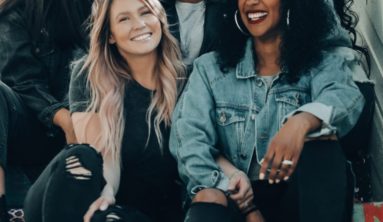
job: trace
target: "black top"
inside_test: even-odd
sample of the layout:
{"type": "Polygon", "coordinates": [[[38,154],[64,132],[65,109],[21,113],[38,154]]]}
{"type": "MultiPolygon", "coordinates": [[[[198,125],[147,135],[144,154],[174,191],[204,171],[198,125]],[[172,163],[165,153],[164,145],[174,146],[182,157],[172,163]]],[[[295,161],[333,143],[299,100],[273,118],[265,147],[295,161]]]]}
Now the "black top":
{"type": "MultiPolygon", "coordinates": [[[[126,205],[137,208],[141,211],[155,218],[159,207],[165,205],[180,205],[177,200],[179,197],[178,187],[175,182],[178,176],[177,172],[176,163],[169,151],[168,142],[170,129],[161,124],[161,130],[163,138],[162,154],[154,129],[152,115],[150,137],[147,144],[148,134],[148,125],[146,121],[146,114],[154,92],[145,88],[135,81],[131,79],[126,86],[124,100],[124,108],[125,126],[121,150],[122,164],[120,186],[116,198],[117,204],[126,205]]],[[[78,77],[72,77],[70,89],[70,104],[71,112],[80,112],[85,110],[89,95],[89,91],[85,89],[85,74],[78,77]]]]}

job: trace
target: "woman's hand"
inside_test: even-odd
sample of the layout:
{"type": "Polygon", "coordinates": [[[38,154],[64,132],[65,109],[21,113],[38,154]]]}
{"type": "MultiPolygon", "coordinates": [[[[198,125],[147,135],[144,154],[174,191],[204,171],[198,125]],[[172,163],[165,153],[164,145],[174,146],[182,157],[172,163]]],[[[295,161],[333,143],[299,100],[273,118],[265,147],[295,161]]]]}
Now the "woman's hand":
{"type": "Polygon", "coordinates": [[[84,218],[83,216],[84,222],[90,222],[93,215],[97,210],[105,211],[108,207],[109,206],[115,203],[115,198],[113,197],[101,196],[91,204],[88,210],[84,216],[84,218]]]}
{"type": "Polygon", "coordinates": [[[252,206],[253,196],[253,192],[251,184],[249,179],[245,173],[241,171],[237,170],[229,177],[229,181],[228,190],[232,192],[230,196],[230,198],[236,202],[239,209],[243,211],[247,209],[251,204],[252,206]]]}
{"type": "Polygon", "coordinates": [[[260,180],[265,179],[266,172],[270,165],[271,169],[268,179],[271,184],[275,182],[278,183],[282,180],[288,180],[296,168],[299,158],[305,142],[306,134],[315,129],[319,128],[321,124],[321,121],[310,113],[303,112],[289,118],[288,120],[274,137],[269,145],[268,150],[263,160],[259,176],[260,180]]]}

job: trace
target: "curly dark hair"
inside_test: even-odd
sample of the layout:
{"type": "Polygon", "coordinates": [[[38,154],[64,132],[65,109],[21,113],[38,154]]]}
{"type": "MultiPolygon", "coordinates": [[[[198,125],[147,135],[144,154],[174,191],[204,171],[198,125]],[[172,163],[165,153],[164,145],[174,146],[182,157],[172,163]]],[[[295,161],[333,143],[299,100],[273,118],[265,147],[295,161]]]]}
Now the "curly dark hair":
{"type": "MultiPolygon", "coordinates": [[[[299,75],[304,72],[320,63],[322,59],[322,51],[335,46],[340,42],[328,41],[326,39],[336,26],[336,18],[332,6],[324,0],[281,0],[281,17],[282,41],[280,46],[281,54],[279,62],[281,67],[288,71],[288,81],[295,82],[299,79],[299,75]],[[286,19],[289,12],[289,26],[286,19]]],[[[234,68],[244,55],[245,45],[249,37],[240,32],[233,19],[228,19],[225,25],[225,31],[222,35],[221,42],[217,50],[219,64],[222,71],[225,72],[230,68],[234,68]]],[[[350,12],[342,11],[344,13],[339,15],[341,18],[341,24],[347,27],[346,29],[350,31],[355,30],[354,26],[350,25],[346,22],[345,17],[350,12]]],[[[234,17],[235,10],[238,10],[237,1],[231,1],[228,6],[227,14],[234,17]]],[[[338,2],[337,7],[345,9],[345,4],[340,1],[353,1],[351,0],[333,0],[338,2]]],[[[254,62],[257,66],[257,59],[254,55],[254,62]]],[[[243,29],[247,29],[242,25],[243,29]]]]}
{"type": "Polygon", "coordinates": [[[347,30],[350,35],[352,43],[352,47],[356,50],[362,53],[365,57],[366,58],[369,69],[370,69],[370,56],[367,49],[363,46],[361,46],[356,43],[357,41],[357,32],[355,28],[358,23],[359,19],[358,14],[351,9],[352,4],[353,6],[354,0],[332,0],[334,1],[334,5],[336,12],[339,17],[342,27],[343,27],[347,30]]]}

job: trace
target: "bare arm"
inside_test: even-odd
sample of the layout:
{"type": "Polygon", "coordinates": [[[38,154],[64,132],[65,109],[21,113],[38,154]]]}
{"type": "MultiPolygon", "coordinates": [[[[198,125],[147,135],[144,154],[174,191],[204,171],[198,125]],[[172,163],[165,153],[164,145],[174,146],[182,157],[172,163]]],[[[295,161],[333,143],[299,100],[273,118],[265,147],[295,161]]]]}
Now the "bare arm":
{"type": "Polygon", "coordinates": [[[69,110],[65,108],[60,108],[55,114],[53,118],[53,123],[57,126],[61,128],[65,134],[67,144],[76,143],[77,143],[77,141],[73,126],[69,110]]]}
{"type": "Polygon", "coordinates": [[[111,204],[115,203],[115,195],[118,190],[120,179],[120,167],[118,162],[113,161],[112,157],[108,154],[106,155],[102,153],[103,148],[100,144],[100,135],[101,129],[99,117],[97,114],[93,113],[76,112],[72,114],[72,118],[74,130],[79,143],[87,143],[103,154],[103,175],[107,183],[106,184],[100,196],[90,207],[87,213],[84,218],[84,221],[89,221],[94,212],[99,209],[104,210],[111,204]],[[88,130],[83,130],[86,128],[88,130]]]}

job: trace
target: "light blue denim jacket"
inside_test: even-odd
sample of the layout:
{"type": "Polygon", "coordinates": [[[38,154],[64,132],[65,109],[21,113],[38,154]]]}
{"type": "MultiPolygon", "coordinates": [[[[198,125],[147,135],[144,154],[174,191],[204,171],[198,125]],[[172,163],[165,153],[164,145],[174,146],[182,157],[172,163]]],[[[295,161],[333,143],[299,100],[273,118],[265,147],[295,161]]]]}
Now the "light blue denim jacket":
{"type": "Polygon", "coordinates": [[[214,187],[227,190],[228,180],[214,159],[221,153],[238,168],[247,173],[255,151],[258,163],[266,153],[270,141],[280,128],[288,117],[302,111],[309,112],[323,121],[322,127],[308,136],[314,137],[335,134],[341,137],[351,130],[361,113],[364,103],[363,97],[352,79],[353,72],[364,72],[358,62],[358,58],[354,50],[346,47],[337,47],[324,52],[323,61],[316,67],[303,74],[299,81],[294,84],[289,84],[285,74],[280,74],[269,88],[264,80],[255,73],[254,68],[252,50],[252,41],[249,40],[245,51],[245,56],[237,65],[235,69],[230,69],[228,73],[223,73],[217,64],[216,56],[214,52],[203,55],[195,61],[194,68],[187,85],[177,105],[173,115],[173,122],[170,139],[170,149],[173,155],[177,159],[179,172],[182,180],[186,183],[189,195],[193,195],[196,188],[202,187],[214,187]]]}

